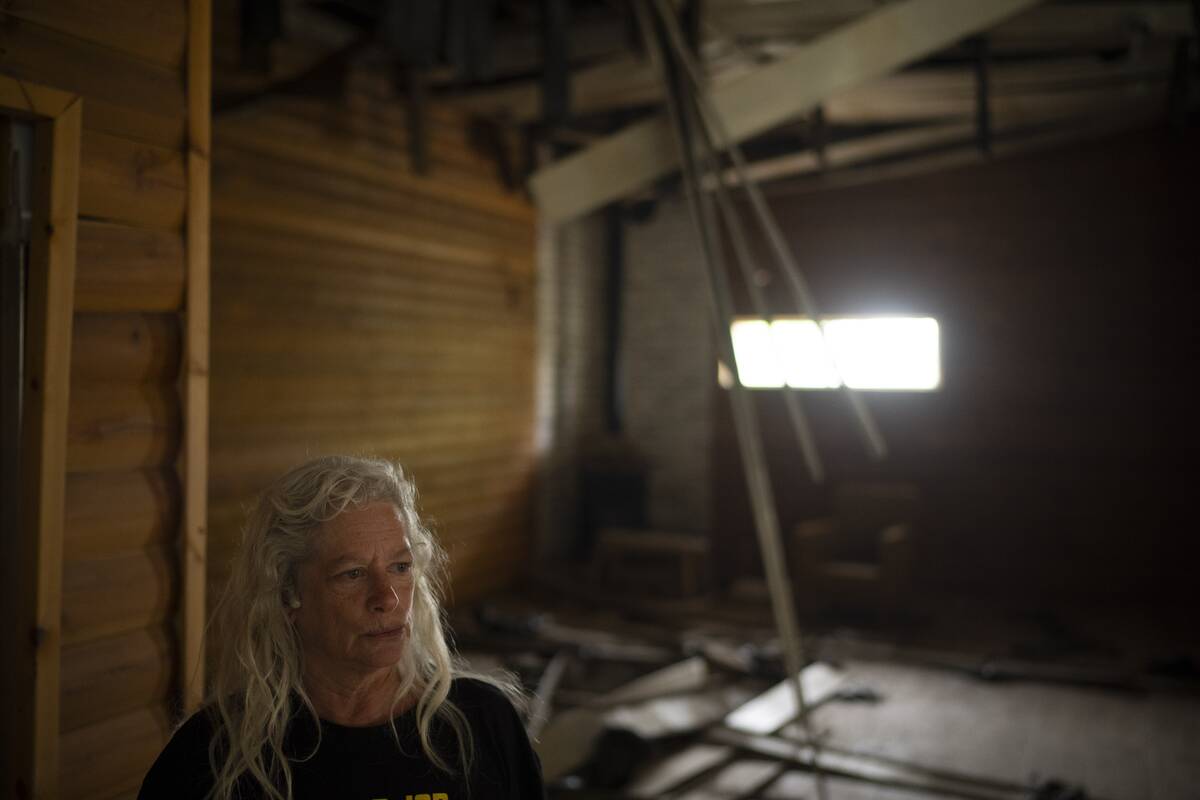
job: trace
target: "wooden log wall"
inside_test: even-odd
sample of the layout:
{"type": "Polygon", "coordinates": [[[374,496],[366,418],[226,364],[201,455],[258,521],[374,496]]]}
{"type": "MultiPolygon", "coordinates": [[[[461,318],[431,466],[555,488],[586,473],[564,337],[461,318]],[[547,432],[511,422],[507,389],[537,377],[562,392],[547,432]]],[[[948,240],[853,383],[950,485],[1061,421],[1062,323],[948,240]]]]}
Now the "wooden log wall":
{"type": "Polygon", "coordinates": [[[188,90],[189,3],[185,0],[107,0],[101,4],[67,0],[13,0],[0,7],[0,73],[84,96],[75,316],[73,339],[63,565],[60,732],[60,796],[75,798],[133,797],[179,709],[180,669],[174,618],[178,600],[178,537],[182,510],[178,461],[183,420],[179,395],[185,279],[184,215],[189,201],[185,161],[188,90]]]}
{"type": "Polygon", "coordinates": [[[520,193],[503,188],[494,160],[473,146],[467,120],[456,111],[429,108],[428,174],[415,174],[410,161],[404,107],[386,89],[359,78],[342,100],[276,96],[214,119],[213,222],[213,301],[209,598],[222,586],[247,506],[266,483],[309,457],[332,453],[372,454],[399,460],[417,481],[423,510],[451,551],[454,599],[460,603],[511,580],[529,554],[533,455],[534,275],[534,211],[520,193]]]}

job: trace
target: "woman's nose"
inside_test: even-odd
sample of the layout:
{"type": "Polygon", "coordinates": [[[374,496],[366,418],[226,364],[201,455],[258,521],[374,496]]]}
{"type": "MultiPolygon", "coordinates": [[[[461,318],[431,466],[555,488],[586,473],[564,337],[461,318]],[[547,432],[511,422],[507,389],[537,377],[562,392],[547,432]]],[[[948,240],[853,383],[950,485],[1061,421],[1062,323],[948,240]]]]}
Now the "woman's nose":
{"type": "Polygon", "coordinates": [[[397,609],[400,602],[398,593],[389,580],[376,580],[374,584],[370,598],[370,605],[372,610],[383,613],[391,612],[397,609]]]}

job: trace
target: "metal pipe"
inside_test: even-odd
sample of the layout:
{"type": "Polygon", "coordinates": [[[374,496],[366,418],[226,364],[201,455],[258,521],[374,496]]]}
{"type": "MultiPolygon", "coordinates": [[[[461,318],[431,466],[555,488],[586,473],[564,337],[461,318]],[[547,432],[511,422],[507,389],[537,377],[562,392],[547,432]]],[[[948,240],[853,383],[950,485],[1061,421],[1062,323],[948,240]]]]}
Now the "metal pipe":
{"type": "MultiPolygon", "coordinates": [[[[778,518],[755,410],[747,391],[736,381],[730,390],[735,427],[775,618],[781,641],[784,661],[803,721],[808,718],[800,676],[804,661],[794,605],[782,547],[778,518]]],[[[680,154],[688,206],[699,233],[710,290],[709,295],[718,345],[724,357],[732,363],[733,347],[728,321],[732,315],[732,302],[722,253],[715,239],[716,229],[711,202],[700,187],[685,113],[667,56],[655,39],[653,21],[640,1],[633,4],[646,42],[647,50],[664,76],[673,135],[680,154]]]]}
{"type": "MultiPolygon", "coordinates": [[[[714,193],[734,250],[735,257],[756,315],[765,319],[769,325],[774,321],[761,289],[756,282],[753,271],[753,258],[740,217],[736,211],[720,176],[720,167],[713,155],[714,149],[709,131],[701,124],[699,128],[703,139],[707,165],[711,174],[717,178],[714,193]]],[[[791,425],[810,476],[814,483],[820,484],[824,482],[825,472],[815,440],[800,403],[798,390],[786,385],[783,389],[783,397],[791,425]]]]}
{"type": "MultiPolygon", "coordinates": [[[[706,92],[700,71],[683,43],[677,22],[665,0],[656,0],[655,5],[673,49],[695,89],[694,93],[704,121],[712,129],[723,149],[729,152],[739,183],[746,192],[761,226],[787,278],[795,300],[801,311],[815,321],[824,337],[816,304],[811,291],[786,241],[757,184],[748,174],[746,160],[740,148],[733,139],[706,92]]],[[[851,408],[870,453],[876,459],[883,459],[887,453],[886,444],[873,418],[859,394],[847,386],[840,376],[840,372],[830,355],[830,364],[838,378],[842,392],[851,408]]]]}

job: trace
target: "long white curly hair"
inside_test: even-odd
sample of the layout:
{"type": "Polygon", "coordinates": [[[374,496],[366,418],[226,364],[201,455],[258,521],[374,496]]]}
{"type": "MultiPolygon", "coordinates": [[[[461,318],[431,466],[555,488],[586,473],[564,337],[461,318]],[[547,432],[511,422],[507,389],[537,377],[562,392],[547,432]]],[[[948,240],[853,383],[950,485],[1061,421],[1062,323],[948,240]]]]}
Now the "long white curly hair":
{"type": "Polygon", "coordinates": [[[400,679],[393,701],[393,710],[405,697],[417,697],[414,712],[421,748],[433,764],[447,773],[469,772],[474,750],[471,731],[462,713],[447,697],[453,677],[465,673],[453,659],[444,635],[441,602],[446,553],[416,512],[416,490],[399,465],[379,459],[331,455],[313,460],[289,471],[259,496],[244,529],[241,548],[215,613],[214,625],[219,647],[209,705],[217,729],[208,749],[214,777],[213,800],[233,800],[248,781],[272,800],[292,799],[292,772],[284,746],[288,726],[298,712],[318,716],[303,683],[304,663],[300,639],[286,609],[287,601],[296,591],[297,566],[308,556],[321,525],[345,511],[380,501],[392,503],[402,515],[414,559],[415,580],[409,643],[395,668],[400,679]],[[429,733],[435,718],[449,725],[457,740],[457,752],[446,754],[435,749],[429,733]]]}

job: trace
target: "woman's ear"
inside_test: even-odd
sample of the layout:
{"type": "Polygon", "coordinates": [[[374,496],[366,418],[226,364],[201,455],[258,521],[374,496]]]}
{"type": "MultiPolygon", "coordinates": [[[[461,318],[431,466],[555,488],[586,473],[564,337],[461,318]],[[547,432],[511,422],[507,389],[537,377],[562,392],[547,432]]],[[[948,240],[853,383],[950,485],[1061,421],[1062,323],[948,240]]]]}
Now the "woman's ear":
{"type": "Polygon", "coordinates": [[[295,613],[302,605],[299,595],[294,586],[289,586],[284,588],[281,599],[283,604],[288,611],[287,612],[289,617],[294,617],[295,613]]]}

